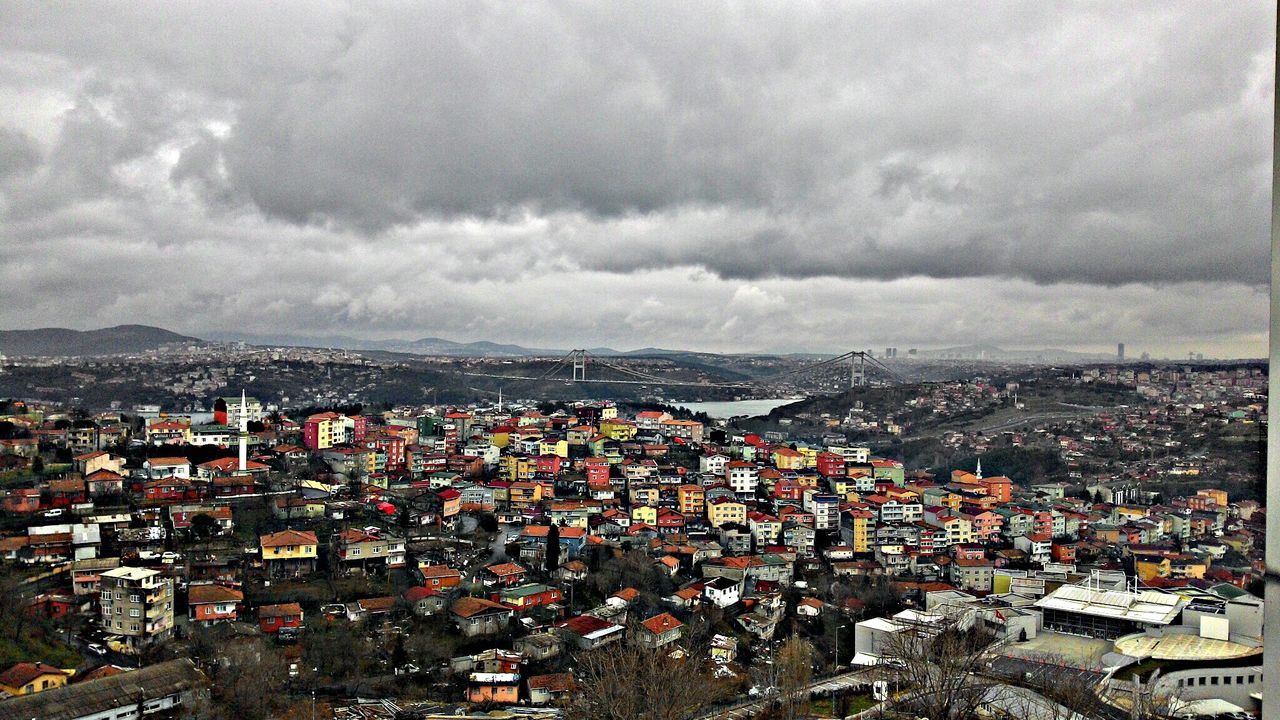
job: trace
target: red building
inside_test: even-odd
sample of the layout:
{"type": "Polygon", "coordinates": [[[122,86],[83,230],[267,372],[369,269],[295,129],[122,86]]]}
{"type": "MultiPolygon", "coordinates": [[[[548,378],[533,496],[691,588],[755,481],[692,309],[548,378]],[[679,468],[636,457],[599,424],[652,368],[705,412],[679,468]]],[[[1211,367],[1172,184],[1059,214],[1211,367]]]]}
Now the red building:
{"type": "Polygon", "coordinates": [[[370,449],[381,451],[385,458],[385,464],[382,470],[388,473],[398,473],[407,470],[406,440],[402,437],[385,434],[380,434],[365,441],[364,445],[370,449]]]}
{"type": "Polygon", "coordinates": [[[536,473],[545,474],[555,476],[559,474],[561,469],[562,458],[557,455],[551,454],[539,455],[536,459],[536,473]]]}
{"type": "Polygon", "coordinates": [[[199,499],[202,493],[190,480],[176,477],[170,477],[146,482],[142,490],[144,500],[150,503],[168,503],[199,499]]]}
{"type": "Polygon", "coordinates": [[[5,494],[2,506],[4,511],[8,513],[27,513],[39,511],[41,507],[40,490],[32,488],[8,490],[5,494]]]}
{"type": "Polygon", "coordinates": [[[286,603],[284,604],[262,606],[258,608],[258,617],[260,629],[265,633],[274,634],[285,628],[300,628],[303,620],[303,611],[298,603],[286,603]]]}
{"type": "Polygon", "coordinates": [[[656,520],[657,528],[660,533],[667,534],[671,534],[683,532],[686,524],[686,520],[684,515],[674,510],[665,509],[658,512],[656,520]]]}
{"type": "Polygon", "coordinates": [[[189,589],[189,598],[188,603],[190,619],[196,622],[211,623],[236,620],[239,606],[243,601],[243,595],[241,591],[217,584],[192,584],[189,589]]]}
{"type": "Polygon", "coordinates": [[[86,485],[82,478],[51,479],[47,484],[47,490],[49,494],[51,506],[57,508],[85,502],[87,498],[86,485]]]}
{"type": "Polygon", "coordinates": [[[820,474],[826,477],[838,477],[847,475],[845,460],[843,457],[837,454],[828,452],[822,452],[817,454],[816,459],[816,468],[820,474]]]}
{"type": "Polygon", "coordinates": [[[589,484],[601,483],[605,483],[609,482],[610,466],[608,460],[602,457],[588,457],[583,461],[583,465],[587,480],[589,484]]]}
{"type": "Polygon", "coordinates": [[[215,477],[212,481],[212,495],[217,498],[224,498],[254,494],[256,485],[253,477],[249,475],[235,475],[224,477],[215,477]]]}

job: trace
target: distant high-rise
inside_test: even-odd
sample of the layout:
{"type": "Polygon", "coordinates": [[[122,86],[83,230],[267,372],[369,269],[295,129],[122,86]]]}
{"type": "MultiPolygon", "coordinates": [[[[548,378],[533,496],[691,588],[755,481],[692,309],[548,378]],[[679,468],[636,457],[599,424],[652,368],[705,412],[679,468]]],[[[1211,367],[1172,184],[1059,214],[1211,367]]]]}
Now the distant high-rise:
{"type": "Polygon", "coordinates": [[[1124,362],[1125,358],[1125,343],[1118,343],[1117,348],[1117,362],[1124,362]]]}

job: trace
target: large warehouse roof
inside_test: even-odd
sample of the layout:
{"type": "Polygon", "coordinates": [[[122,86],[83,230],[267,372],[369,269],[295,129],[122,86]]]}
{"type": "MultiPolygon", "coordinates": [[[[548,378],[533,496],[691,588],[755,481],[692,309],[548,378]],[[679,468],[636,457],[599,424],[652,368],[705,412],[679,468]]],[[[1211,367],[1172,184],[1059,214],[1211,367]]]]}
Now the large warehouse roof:
{"type": "Polygon", "coordinates": [[[1092,616],[1150,624],[1166,625],[1172,622],[1187,603],[1186,599],[1176,595],[1155,590],[1130,591],[1124,590],[1100,590],[1078,585],[1065,585],[1034,603],[1039,608],[1084,614],[1092,616]]]}

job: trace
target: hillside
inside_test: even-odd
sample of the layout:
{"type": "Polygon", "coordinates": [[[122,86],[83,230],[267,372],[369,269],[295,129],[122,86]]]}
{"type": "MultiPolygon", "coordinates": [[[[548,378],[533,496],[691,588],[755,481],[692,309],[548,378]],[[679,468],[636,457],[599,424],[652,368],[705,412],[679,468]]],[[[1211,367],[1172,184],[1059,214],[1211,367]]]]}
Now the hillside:
{"type": "Polygon", "coordinates": [[[139,325],[123,325],[87,331],[80,331],[63,328],[43,328],[31,330],[14,330],[0,331],[0,353],[11,356],[88,356],[143,352],[157,349],[164,345],[178,343],[202,343],[200,339],[181,335],[161,328],[139,325]]]}

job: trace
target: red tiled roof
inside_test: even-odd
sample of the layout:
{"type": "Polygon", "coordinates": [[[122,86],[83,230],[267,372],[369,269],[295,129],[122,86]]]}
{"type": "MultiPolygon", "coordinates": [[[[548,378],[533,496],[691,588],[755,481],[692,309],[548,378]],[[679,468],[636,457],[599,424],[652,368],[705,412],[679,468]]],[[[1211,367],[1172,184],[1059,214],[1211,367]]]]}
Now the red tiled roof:
{"type": "Polygon", "coordinates": [[[295,603],[289,603],[270,605],[265,605],[258,608],[257,612],[259,619],[266,618],[282,617],[287,615],[296,616],[302,616],[302,610],[300,604],[295,603]]]}
{"type": "Polygon", "coordinates": [[[20,688],[44,675],[53,674],[66,676],[65,672],[58,668],[41,662],[23,662],[16,664],[0,674],[0,685],[16,688],[20,688]]]}
{"type": "Polygon", "coordinates": [[[262,547],[274,547],[294,545],[318,545],[318,539],[314,532],[307,531],[286,530],[260,536],[260,543],[262,547]]]}
{"type": "Polygon", "coordinates": [[[468,618],[479,615],[500,612],[511,613],[510,609],[503,605],[479,598],[469,597],[462,597],[452,604],[450,611],[454,614],[464,618],[468,618]]]}
{"type": "Polygon", "coordinates": [[[204,584],[202,585],[191,585],[189,589],[189,604],[195,605],[202,604],[234,602],[242,602],[244,597],[241,591],[215,584],[204,584]]]}
{"type": "Polygon", "coordinates": [[[644,628],[649,632],[655,635],[660,635],[666,632],[684,627],[682,623],[669,613],[663,613],[646,620],[641,623],[644,628]]]}

